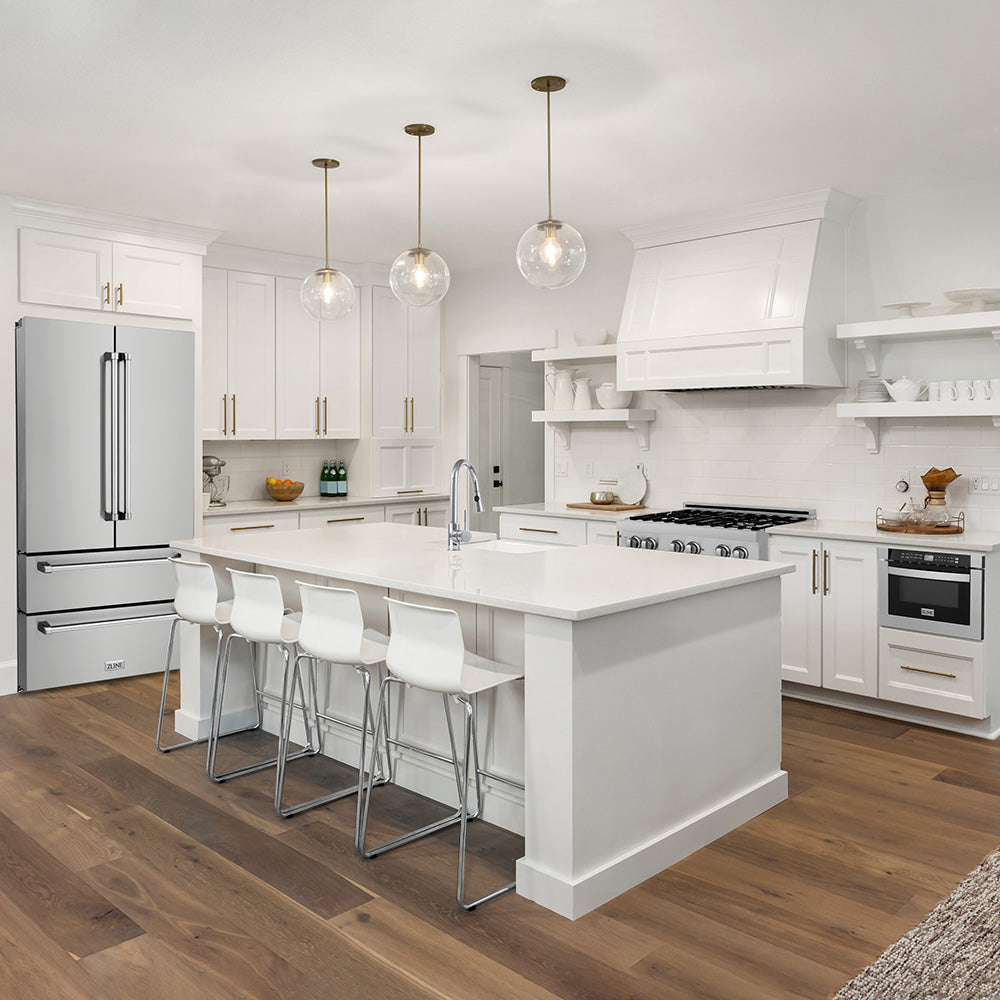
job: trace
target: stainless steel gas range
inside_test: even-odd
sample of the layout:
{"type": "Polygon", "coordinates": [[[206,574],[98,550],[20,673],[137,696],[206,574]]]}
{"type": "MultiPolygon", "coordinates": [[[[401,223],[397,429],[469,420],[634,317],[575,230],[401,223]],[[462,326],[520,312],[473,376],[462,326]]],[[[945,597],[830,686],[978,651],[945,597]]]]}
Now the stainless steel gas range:
{"type": "Polygon", "coordinates": [[[620,546],[747,559],[767,559],[768,528],[816,518],[815,510],[807,509],[749,507],[686,502],[682,509],[657,513],[634,515],[618,522],[620,546]]]}

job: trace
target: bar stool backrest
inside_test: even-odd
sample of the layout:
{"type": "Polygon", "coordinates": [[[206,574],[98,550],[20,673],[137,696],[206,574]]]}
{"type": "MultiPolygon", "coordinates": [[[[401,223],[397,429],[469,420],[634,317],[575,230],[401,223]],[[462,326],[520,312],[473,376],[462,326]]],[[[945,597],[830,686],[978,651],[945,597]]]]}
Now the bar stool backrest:
{"type": "Polygon", "coordinates": [[[235,632],[250,641],[281,644],[283,640],[282,631],[284,604],[279,582],[276,576],[229,569],[233,586],[233,604],[230,623],[235,632]]]}
{"type": "Polygon", "coordinates": [[[386,597],[389,613],[390,632],[386,664],[391,673],[408,684],[428,690],[456,694],[463,692],[461,681],[466,650],[457,611],[402,602],[386,597]]]}
{"type": "Polygon", "coordinates": [[[362,662],[361,646],[364,629],[364,622],[359,597],[354,590],[298,582],[300,593],[302,613],[298,642],[301,650],[322,660],[334,663],[355,664],[362,662]]]}
{"type": "Polygon", "coordinates": [[[176,582],[174,605],[176,613],[184,620],[205,625],[215,625],[218,593],[214,572],[208,563],[172,558],[168,560],[173,566],[176,582]]]}

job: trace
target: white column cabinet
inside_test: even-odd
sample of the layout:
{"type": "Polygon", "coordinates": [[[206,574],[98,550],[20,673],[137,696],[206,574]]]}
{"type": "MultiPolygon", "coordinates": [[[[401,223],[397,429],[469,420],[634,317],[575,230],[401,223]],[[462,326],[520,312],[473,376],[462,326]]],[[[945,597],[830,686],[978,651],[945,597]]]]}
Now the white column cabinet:
{"type": "Polygon", "coordinates": [[[372,441],[372,493],[376,496],[389,496],[438,492],[438,468],[440,445],[439,440],[427,440],[399,439],[393,440],[377,439],[372,441]]]}
{"type": "Polygon", "coordinates": [[[796,572],[782,576],[782,675],[784,680],[872,697],[878,697],[877,548],[868,543],[772,535],[770,560],[795,564],[796,572]]]}
{"type": "Polygon", "coordinates": [[[275,281],[276,384],[275,389],[276,417],[275,436],[279,439],[325,438],[338,440],[359,438],[361,433],[360,371],[360,309],[356,308],[337,321],[319,323],[305,312],[300,299],[301,280],[279,276],[275,281]]]}
{"type": "Polygon", "coordinates": [[[275,326],[275,301],[274,278],[268,275],[214,268],[203,268],[203,439],[273,439],[275,435],[275,326]]]}
{"type": "Polygon", "coordinates": [[[438,305],[410,309],[398,301],[388,287],[372,286],[372,433],[374,437],[436,437],[440,435],[440,310],[438,305]]]}

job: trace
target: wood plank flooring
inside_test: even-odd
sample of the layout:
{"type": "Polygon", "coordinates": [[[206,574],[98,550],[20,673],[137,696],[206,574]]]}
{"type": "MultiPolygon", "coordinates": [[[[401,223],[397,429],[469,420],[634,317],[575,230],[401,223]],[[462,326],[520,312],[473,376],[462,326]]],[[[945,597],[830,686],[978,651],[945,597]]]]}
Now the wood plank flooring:
{"type": "MultiPolygon", "coordinates": [[[[789,800],[575,923],[515,896],[507,896],[470,915],[457,910],[454,899],[457,832],[452,830],[368,862],[353,852],[353,797],[284,821],[272,812],[273,774],[266,772],[216,787],[205,776],[202,746],[162,756],[152,746],[159,681],[152,676],[0,699],[0,996],[8,1000],[238,1000],[318,998],[393,1000],[702,1000],[821,1000],[828,997],[919,920],[1000,842],[1000,746],[803,702],[784,702],[784,766],[790,776],[789,800]]],[[[520,839],[485,824],[472,824],[469,891],[480,892],[506,882],[522,849],[520,839]]],[[[441,808],[399,789],[383,788],[373,810],[373,836],[380,837],[436,816],[441,808]]],[[[324,759],[290,764],[289,800],[347,782],[350,772],[324,759]]],[[[226,741],[227,763],[269,753],[272,738],[247,734],[226,741]]]]}

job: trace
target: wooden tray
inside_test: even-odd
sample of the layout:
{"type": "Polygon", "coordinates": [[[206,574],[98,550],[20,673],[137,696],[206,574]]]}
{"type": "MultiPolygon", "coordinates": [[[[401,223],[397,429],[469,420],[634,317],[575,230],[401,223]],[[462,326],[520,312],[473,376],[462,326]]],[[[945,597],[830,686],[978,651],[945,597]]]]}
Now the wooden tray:
{"type": "Polygon", "coordinates": [[[567,503],[565,507],[573,509],[583,509],[599,511],[624,511],[645,509],[645,505],[641,504],[631,505],[621,503],[603,504],[600,505],[587,502],[581,503],[567,503]]]}
{"type": "Polygon", "coordinates": [[[881,523],[876,523],[877,530],[891,532],[921,534],[958,534],[964,531],[964,524],[932,525],[906,524],[892,525],[881,523]]]}

